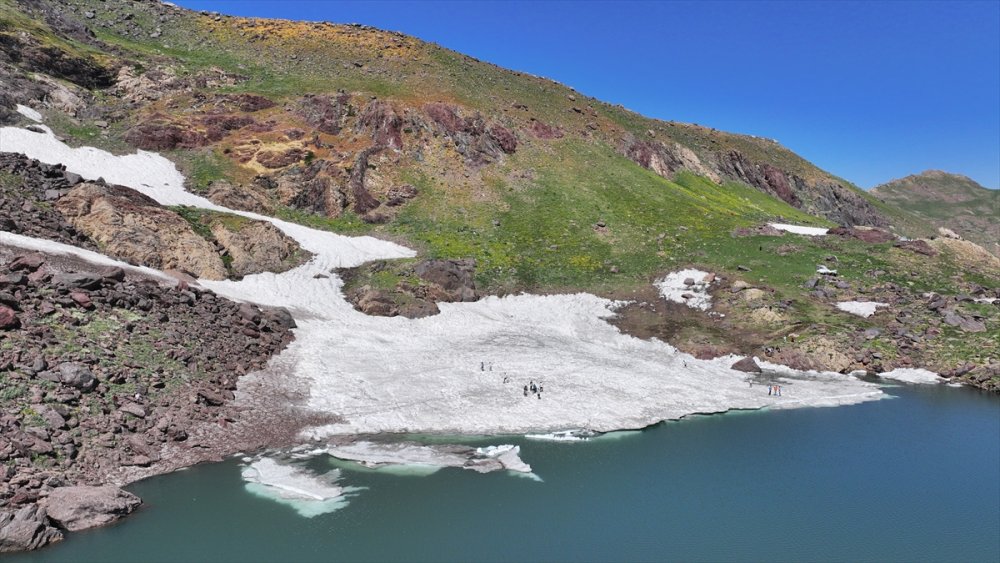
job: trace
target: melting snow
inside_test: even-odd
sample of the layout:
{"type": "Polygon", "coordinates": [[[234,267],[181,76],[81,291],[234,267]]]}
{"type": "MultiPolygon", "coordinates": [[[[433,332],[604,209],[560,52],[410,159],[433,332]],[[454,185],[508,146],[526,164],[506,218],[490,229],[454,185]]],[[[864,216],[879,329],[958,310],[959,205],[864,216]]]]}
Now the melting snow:
{"type": "Polygon", "coordinates": [[[16,104],[16,111],[22,115],[33,121],[37,123],[42,123],[43,119],[42,115],[37,111],[27,106],[20,104],[16,104]]]}
{"type": "Polygon", "coordinates": [[[890,379],[902,382],[917,384],[932,384],[941,383],[946,380],[935,373],[925,369],[903,368],[897,368],[888,372],[880,373],[879,377],[886,379],[890,379]]]}
{"type": "Polygon", "coordinates": [[[845,301],[836,304],[837,308],[843,311],[863,317],[867,318],[873,315],[879,307],[888,307],[888,303],[864,301],[845,301]]]}
{"type": "Polygon", "coordinates": [[[662,297],[668,301],[684,304],[689,307],[705,311],[711,307],[711,295],[707,292],[711,275],[707,272],[693,269],[687,269],[668,274],[663,280],[655,283],[662,297]],[[686,285],[685,280],[693,281],[693,285],[686,285]]]}
{"type": "Polygon", "coordinates": [[[796,234],[811,236],[820,236],[828,234],[829,229],[796,225],[775,223],[769,225],[779,230],[780,230],[796,234]]]}
{"type": "MultiPolygon", "coordinates": [[[[204,286],[232,299],[289,307],[298,322],[295,341],[271,363],[273,370],[309,381],[309,408],[338,415],[344,421],[311,431],[312,436],[385,432],[480,434],[544,432],[569,428],[605,431],[642,427],[666,419],[733,409],[782,408],[846,404],[883,398],[877,385],[837,374],[801,372],[775,366],[770,373],[784,387],[783,398],[767,396],[764,386],[747,387],[745,374],[728,368],[738,357],[698,360],[659,340],[642,340],[624,335],[605,320],[614,314],[614,302],[588,294],[492,297],[473,303],[442,303],[440,315],[421,319],[369,317],[354,310],[342,297],[339,277],[315,278],[335,267],[352,266],[371,260],[414,256],[410,249],[369,237],[346,237],[219,206],[183,190],[183,178],[169,160],[148,151],[119,157],[93,148],[72,149],[50,135],[13,128],[0,128],[0,146],[49,163],[63,163],[69,170],[91,179],[103,176],[107,181],[132,187],[166,205],[192,205],[270,221],[316,256],[310,262],[286,273],[248,276],[240,281],[199,282],[204,286]],[[525,393],[522,388],[533,381],[545,387],[539,395],[525,393]],[[483,361],[495,363],[496,371],[481,371],[483,361]]],[[[686,287],[698,309],[708,309],[709,295],[686,287]]],[[[693,270],[674,274],[705,285],[705,272],[693,270]]],[[[661,290],[672,296],[677,278],[667,277],[661,290]]],[[[94,260],[92,253],[73,248],[72,253],[94,260]]],[[[267,385],[268,375],[247,376],[267,385]]]]}

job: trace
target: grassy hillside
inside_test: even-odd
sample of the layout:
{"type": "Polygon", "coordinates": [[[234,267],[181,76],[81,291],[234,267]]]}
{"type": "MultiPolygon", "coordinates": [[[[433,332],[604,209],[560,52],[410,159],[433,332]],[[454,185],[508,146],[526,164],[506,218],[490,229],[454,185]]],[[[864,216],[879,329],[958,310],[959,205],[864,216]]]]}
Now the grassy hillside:
{"type": "Polygon", "coordinates": [[[1000,255],[1000,191],[985,188],[968,177],[939,171],[928,171],[892,181],[874,188],[871,193],[880,200],[923,219],[931,225],[949,228],[967,239],[978,243],[994,253],[1000,255]]]}

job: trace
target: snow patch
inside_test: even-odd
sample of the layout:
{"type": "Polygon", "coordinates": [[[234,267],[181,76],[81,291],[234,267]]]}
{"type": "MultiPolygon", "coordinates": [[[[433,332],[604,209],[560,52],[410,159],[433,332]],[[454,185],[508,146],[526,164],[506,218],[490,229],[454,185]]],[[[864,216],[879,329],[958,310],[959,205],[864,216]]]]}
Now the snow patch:
{"type": "Polygon", "coordinates": [[[677,272],[673,272],[654,284],[663,298],[669,301],[683,304],[689,307],[705,311],[711,307],[711,296],[708,292],[710,273],[694,269],[686,269],[677,272]],[[685,280],[695,282],[691,285],[686,284],[685,280]]]}
{"type": "Polygon", "coordinates": [[[273,458],[263,457],[249,464],[242,473],[246,489],[253,494],[274,500],[292,507],[302,516],[309,518],[334,511],[347,505],[346,495],[359,490],[355,488],[347,489],[336,484],[340,477],[340,470],[334,470],[322,475],[316,475],[302,468],[279,462],[273,458]]]}
{"type": "Polygon", "coordinates": [[[836,304],[837,308],[845,312],[867,318],[873,315],[879,307],[889,307],[887,303],[880,302],[860,301],[845,301],[836,304]]]}
{"type": "Polygon", "coordinates": [[[43,120],[43,116],[37,111],[27,106],[20,104],[16,104],[16,111],[22,115],[33,121],[40,124],[43,120]]]}
{"type": "Polygon", "coordinates": [[[779,230],[801,235],[812,236],[822,236],[828,233],[829,229],[796,225],[775,223],[770,223],[769,225],[779,230]]]}
{"type": "Polygon", "coordinates": [[[925,369],[903,368],[897,368],[891,371],[878,374],[880,378],[915,384],[935,384],[944,382],[946,380],[935,373],[925,369]]]}

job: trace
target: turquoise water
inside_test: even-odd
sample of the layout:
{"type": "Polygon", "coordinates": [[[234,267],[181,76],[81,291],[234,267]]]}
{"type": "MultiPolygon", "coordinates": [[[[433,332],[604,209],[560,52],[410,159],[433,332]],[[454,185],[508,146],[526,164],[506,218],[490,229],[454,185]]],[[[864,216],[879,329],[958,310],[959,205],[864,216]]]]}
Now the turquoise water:
{"type": "MultiPolygon", "coordinates": [[[[115,526],[72,535],[68,541],[40,552],[10,557],[11,561],[143,561],[198,560],[232,561],[395,560],[789,560],[1000,561],[1000,398],[966,389],[901,387],[890,389],[898,398],[848,407],[726,414],[663,424],[633,435],[573,444],[513,440],[544,483],[503,474],[482,475],[451,468],[425,477],[345,471],[345,485],[367,487],[339,511],[309,519],[297,515],[292,508],[246,493],[237,461],[212,464],[135,484],[131,489],[146,500],[143,510],[115,526]]],[[[313,459],[314,468],[330,469],[329,459],[313,459]]]]}

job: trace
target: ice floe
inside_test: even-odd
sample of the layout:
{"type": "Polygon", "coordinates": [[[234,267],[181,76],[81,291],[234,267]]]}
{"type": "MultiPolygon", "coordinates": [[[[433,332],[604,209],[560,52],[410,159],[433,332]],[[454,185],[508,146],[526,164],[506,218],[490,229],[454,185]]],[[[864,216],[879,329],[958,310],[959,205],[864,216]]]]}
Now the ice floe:
{"type": "Polygon", "coordinates": [[[917,384],[935,384],[947,381],[939,375],[926,369],[904,368],[897,368],[891,371],[880,373],[879,378],[889,379],[902,382],[917,384]]]}
{"type": "MultiPolygon", "coordinates": [[[[37,111],[27,106],[20,104],[16,104],[16,111],[22,115],[33,121],[40,124],[43,120],[43,116],[37,111]]],[[[1,143],[0,147],[2,147],[1,143]]]]}
{"type": "Polygon", "coordinates": [[[655,283],[661,296],[668,301],[680,303],[699,310],[708,310],[711,306],[711,296],[707,291],[713,276],[707,272],[694,269],[686,269],[667,274],[663,279],[655,283]]]}
{"type": "Polygon", "coordinates": [[[876,313],[877,309],[881,307],[888,307],[888,303],[865,301],[845,301],[836,303],[837,308],[842,311],[866,318],[871,316],[876,313]]]}
{"type": "Polygon", "coordinates": [[[321,475],[315,474],[304,468],[264,457],[252,462],[242,470],[242,475],[246,489],[253,494],[274,500],[292,507],[302,516],[311,517],[335,511],[347,504],[347,496],[359,489],[342,487],[337,484],[341,472],[336,469],[321,475]]]}
{"type": "MultiPolygon", "coordinates": [[[[642,340],[622,334],[605,320],[614,315],[616,303],[590,294],[488,297],[473,303],[442,303],[440,314],[421,319],[371,317],[355,311],[341,294],[342,281],[330,269],[357,265],[370,260],[413,256],[412,250],[370,237],[346,237],[244,212],[229,210],[183,190],[183,179],[171,162],[151,152],[119,156],[92,148],[71,149],[50,134],[0,127],[0,146],[52,164],[59,163],[86,178],[104,177],[107,181],[129,186],[167,205],[192,205],[270,221],[316,256],[306,264],[286,273],[251,275],[239,281],[199,281],[204,286],[232,299],[289,307],[298,322],[295,341],[271,363],[273,371],[306,381],[310,391],[306,406],[318,412],[335,414],[343,421],[306,432],[311,437],[372,433],[505,434],[545,433],[571,428],[604,431],[640,428],[664,420],[731,409],[782,408],[844,404],[878,399],[885,396],[875,384],[836,374],[773,370],[775,379],[784,387],[783,398],[769,397],[761,386],[748,388],[744,374],[730,369],[737,356],[699,360],[657,340],[642,340]],[[523,390],[533,380],[545,390],[531,395],[523,390]],[[497,371],[481,371],[483,361],[494,362],[497,371]]],[[[688,277],[707,286],[705,271],[676,272],[681,284],[688,277]]],[[[698,308],[709,308],[708,294],[686,287],[698,308]]],[[[241,380],[245,384],[280,385],[258,373],[241,380]]]]}
{"type": "Polygon", "coordinates": [[[828,233],[829,229],[823,228],[777,223],[770,223],[770,226],[780,230],[796,234],[811,236],[822,236],[828,233]]]}
{"type": "Polygon", "coordinates": [[[467,446],[439,444],[422,444],[411,442],[378,442],[362,440],[343,444],[332,444],[326,448],[326,453],[338,459],[356,462],[367,468],[378,468],[388,466],[413,466],[433,468],[453,467],[472,470],[481,473],[505,470],[523,473],[531,473],[531,467],[519,458],[520,447],[513,445],[504,445],[475,448],[467,446]]]}

